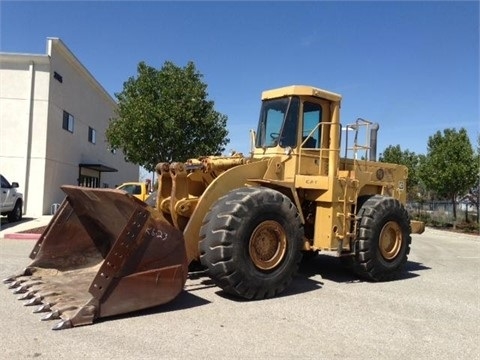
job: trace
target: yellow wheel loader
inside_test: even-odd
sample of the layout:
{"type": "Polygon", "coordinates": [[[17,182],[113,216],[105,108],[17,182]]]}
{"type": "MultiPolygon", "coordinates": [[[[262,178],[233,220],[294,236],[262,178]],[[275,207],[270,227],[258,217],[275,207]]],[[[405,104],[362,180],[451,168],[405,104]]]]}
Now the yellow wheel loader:
{"type": "Polygon", "coordinates": [[[275,296],[288,286],[297,270],[303,255],[324,250],[332,251],[359,276],[372,281],[390,280],[401,272],[410,249],[411,233],[423,233],[423,223],[411,221],[405,208],[407,171],[405,166],[376,162],[376,141],[378,125],[361,119],[344,126],[339,122],[341,95],[308,86],[290,86],[263,92],[258,129],[252,132],[252,151],[248,158],[239,153],[226,157],[209,156],[180,163],[159,163],[156,168],[159,185],[155,207],[151,207],[128,194],[118,190],[62,186],[66,198],[31,253],[32,263],[22,272],[4,281],[30,305],[38,305],[36,312],[49,311],[45,319],[61,319],[54,329],[90,324],[97,318],[119,314],[159,305],[174,299],[183,289],[190,264],[201,264],[208,276],[225,292],[248,299],[262,299],[275,296]],[[342,136],[345,144],[341,149],[342,136]]]}

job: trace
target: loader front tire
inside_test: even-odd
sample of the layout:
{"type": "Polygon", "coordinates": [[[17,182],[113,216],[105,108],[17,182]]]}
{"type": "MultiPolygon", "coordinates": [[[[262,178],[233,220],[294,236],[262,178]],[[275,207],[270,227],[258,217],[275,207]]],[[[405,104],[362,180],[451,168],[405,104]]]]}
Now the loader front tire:
{"type": "Polygon", "coordinates": [[[359,218],[358,233],[355,249],[355,254],[352,259],[352,263],[353,271],[359,276],[372,281],[385,281],[393,279],[402,271],[407,259],[410,250],[411,238],[410,233],[411,233],[408,213],[400,202],[394,198],[378,195],[374,195],[366,200],[361,206],[357,214],[359,218]]]}
{"type": "Polygon", "coordinates": [[[273,297],[283,291],[288,285],[297,271],[302,255],[303,228],[297,209],[288,197],[277,191],[262,187],[246,187],[232,191],[217,201],[205,218],[200,233],[200,259],[202,264],[207,267],[207,273],[215,283],[227,293],[248,299],[261,299],[273,297]]]}

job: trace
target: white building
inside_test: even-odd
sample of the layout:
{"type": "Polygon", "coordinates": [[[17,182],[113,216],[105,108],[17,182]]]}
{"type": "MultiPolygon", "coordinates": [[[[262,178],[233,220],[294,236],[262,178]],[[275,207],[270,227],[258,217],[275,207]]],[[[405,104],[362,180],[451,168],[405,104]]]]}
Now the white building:
{"type": "Polygon", "coordinates": [[[139,177],[139,166],[124,161],[124,156],[119,150],[115,153],[110,151],[104,135],[110,118],[115,117],[116,102],[95,79],[59,38],[47,38],[47,54],[30,54],[0,53],[0,172],[11,182],[18,182],[24,195],[24,212],[29,216],[37,216],[51,213],[52,205],[61,202],[65,196],[59,186],[66,184],[93,187],[113,187],[127,181],[137,181],[139,177]]]}

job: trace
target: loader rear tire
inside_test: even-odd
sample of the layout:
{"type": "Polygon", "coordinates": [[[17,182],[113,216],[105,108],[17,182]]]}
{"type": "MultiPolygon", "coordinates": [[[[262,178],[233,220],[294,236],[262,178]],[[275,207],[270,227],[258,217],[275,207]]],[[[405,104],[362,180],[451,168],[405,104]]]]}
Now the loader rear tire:
{"type": "Polygon", "coordinates": [[[367,200],[362,204],[358,213],[359,218],[358,233],[353,260],[353,270],[357,275],[372,281],[385,281],[393,279],[398,276],[406,262],[410,250],[411,238],[410,233],[411,233],[409,217],[407,212],[402,204],[396,199],[379,195],[374,195],[367,200]]]}
{"type": "Polygon", "coordinates": [[[200,233],[200,259],[202,264],[207,267],[207,273],[215,283],[227,293],[248,299],[261,299],[273,297],[281,292],[288,286],[297,270],[302,256],[303,227],[297,209],[288,197],[277,191],[262,187],[246,187],[232,191],[217,201],[205,218],[200,233]]]}

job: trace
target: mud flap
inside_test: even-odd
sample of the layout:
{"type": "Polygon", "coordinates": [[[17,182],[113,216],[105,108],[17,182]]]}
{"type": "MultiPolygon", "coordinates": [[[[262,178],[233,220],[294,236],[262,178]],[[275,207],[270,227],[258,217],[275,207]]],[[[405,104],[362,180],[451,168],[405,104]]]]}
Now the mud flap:
{"type": "Polygon", "coordinates": [[[157,210],[120,190],[87,188],[71,186],[61,186],[67,196],[31,252],[32,263],[22,272],[4,280],[15,294],[22,294],[19,299],[26,300],[26,306],[38,305],[34,312],[50,312],[41,320],[58,319],[62,320],[53,329],[60,329],[90,324],[97,318],[115,315],[152,307],[169,302],[181,292],[187,278],[188,270],[184,239],[182,233],[170,225],[157,210]]]}

